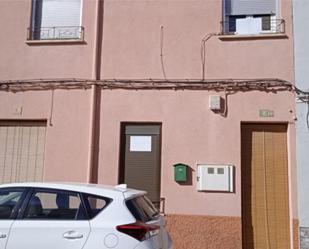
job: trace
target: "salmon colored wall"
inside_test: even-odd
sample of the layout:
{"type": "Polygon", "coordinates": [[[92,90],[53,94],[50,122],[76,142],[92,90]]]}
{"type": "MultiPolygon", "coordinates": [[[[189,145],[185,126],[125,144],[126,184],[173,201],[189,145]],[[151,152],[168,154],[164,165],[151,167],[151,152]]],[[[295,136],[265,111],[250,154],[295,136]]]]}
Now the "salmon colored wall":
{"type": "MultiPolygon", "coordinates": [[[[167,78],[174,79],[198,79],[202,78],[201,61],[201,41],[206,34],[220,32],[220,22],[222,18],[222,0],[189,0],[185,1],[173,0],[105,0],[104,31],[102,61],[102,78],[163,78],[160,59],[160,38],[161,26],[164,26],[163,58],[167,78]]],[[[281,0],[280,18],[285,19],[287,39],[255,39],[223,41],[214,36],[206,44],[206,78],[248,78],[275,77],[293,81],[293,48],[291,19],[292,15],[291,0],[281,0]]]]}
{"type": "MultiPolygon", "coordinates": [[[[192,215],[241,217],[240,172],[240,122],[283,122],[289,124],[290,196],[291,218],[297,219],[296,159],[295,160],[294,94],[289,92],[273,93],[250,92],[233,94],[228,97],[228,116],[225,118],[210,111],[208,107],[208,98],[210,94],[224,94],[204,91],[149,90],[145,91],[103,90],[101,98],[100,115],[100,134],[98,179],[100,183],[116,184],[118,180],[120,122],[162,122],[162,170],[161,193],[166,199],[166,213],[180,215],[187,214],[192,215]],[[201,193],[196,191],[196,163],[234,164],[236,168],[236,192],[231,194],[201,193]],[[179,185],[173,181],[173,164],[178,162],[187,163],[193,170],[193,184],[188,186],[179,185]],[[274,111],[275,116],[271,118],[259,118],[259,109],[269,109],[274,111]]],[[[132,79],[143,78],[163,78],[160,57],[160,33],[163,26],[163,62],[167,78],[186,79],[202,79],[201,58],[201,40],[206,34],[220,32],[220,24],[222,13],[221,0],[104,0],[104,18],[101,75],[101,79],[116,78],[132,79]]],[[[0,0],[0,13],[1,35],[0,80],[43,78],[92,78],[94,69],[96,0],[83,0],[83,24],[85,28],[85,44],[50,44],[30,45],[26,43],[27,29],[30,25],[31,7],[31,0],[0,0]]],[[[206,43],[206,78],[278,78],[294,82],[293,61],[292,18],[292,0],[281,0],[280,17],[285,20],[287,38],[273,39],[239,39],[224,41],[215,36],[206,43]]],[[[55,90],[52,125],[47,127],[45,173],[45,180],[86,181],[88,168],[91,113],[91,92],[87,90],[55,90]]],[[[49,119],[51,107],[51,91],[21,92],[16,94],[0,91],[0,119],[49,119]],[[22,115],[16,115],[15,108],[23,107],[22,115]]]]}
{"type": "MultiPolygon", "coordinates": [[[[160,59],[160,36],[161,26],[164,26],[163,57],[167,78],[190,78],[198,79],[202,78],[201,61],[201,40],[207,34],[220,32],[220,22],[222,18],[222,11],[221,0],[190,0],[186,1],[170,0],[104,0],[103,40],[101,78],[163,78],[160,59]]],[[[50,44],[30,45],[26,43],[27,29],[30,25],[31,13],[31,0],[1,0],[0,23],[7,24],[2,26],[0,41],[2,52],[0,62],[0,79],[59,78],[67,77],[82,78],[91,78],[94,64],[94,54],[96,10],[96,0],[83,0],[82,24],[85,28],[85,44],[50,44]],[[17,8],[19,15],[12,15],[17,8]]],[[[282,0],[280,18],[285,19],[287,39],[267,39],[223,41],[214,36],[206,44],[206,78],[249,78],[274,77],[293,81],[293,49],[291,21],[291,0],[282,0]]]]}
{"type": "Polygon", "coordinates": [[[87,181],[87,172],[89,145],[90,113],[90,90],[74,90],[70,91],[64,90],[55,90],[53,100],[51,91],[31,91],[15,93],[9,93],[0,91],[0,120],[47,120],[46,143],[45,152],[44,177],[44,181],[87,181]],[[22,113],[17,112],[22,107],[22,113]],[[51,118],[52,125],[50,125],[50,116],[51,118]]]}
{"type": "Polygon", "coordinates": [[[72,43],[68,44],[43,44],[30,45],[26,43],[27,33],[27,28],[30,27],[31,13],[31,0],[1,0],[0,7],[0,19],[1,27],[0,42],[1,46],[0,73],[0,80],[26,79],[51,78],[91,78],[93,65],[95,16],[96,16],[95,0],[83,0],[83,12],[82,24],[85,28],[85,38],[86,44],[76,44],[72,43]]]}
{"type": "MultiPolygon", "coordinates": [[[[140,91],[108,90],[102,92],[101,114],[99,172],[98,177],[100,183],[111,184],[117,184],[118,178],[118,171],[114,169],[119,166],[119,158],[120,122],[162,122],[162,166],[161,195],[166,198],[166,213],[171,214],[209,215],[220,216],[241,216],[241,194],[240,163],[241,159],[240,142],[240,128],[241,122],[275,122],[294,123],[294,95],[288,92],[278,93],[266,93],[256,92],[238,93],[228,97],[228,116],[225,118],[209,110],[208,105],[209,94],[219,94],[205,91],[163,91],[156,90],[140,91]],[[224,164],[231,164],[236,166],[236,193],[225,194],[219,193],[202,193],[196,191],[196,177],[197,163],[224,164]],[[179,162],[187,164],[193,169],[193,184],[189,186],[179,185],[173,181],[173,164],[179,162]],[[259,109],[266,109],[273,110],[276,115],[272,118],[259,118],[259,109]]],[[[291,183],[291,209],[293,217],[297,217],[296,198],[296,180],[293,175],[291,183]]],[[[295,154],[294,140],[289,142],[289,157],[294,158],[295,154]]],[[[291,170],[295,172],[295,161],[290,161],[291,170]]],[[[290,128],[288,136],[295,136],[290,128]]]]}

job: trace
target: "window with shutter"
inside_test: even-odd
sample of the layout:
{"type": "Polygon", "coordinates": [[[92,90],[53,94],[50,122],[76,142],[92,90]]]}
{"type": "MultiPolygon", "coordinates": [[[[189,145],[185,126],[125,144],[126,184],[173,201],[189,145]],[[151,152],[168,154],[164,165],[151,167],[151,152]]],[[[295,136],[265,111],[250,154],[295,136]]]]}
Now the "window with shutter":
{"type": "Polygon", "coordinates": [[[278,19],[278,0],[223,0],[224,6],[224,11],[223,32],[227,34],[250,34],[273,33],[278,33],[283,31],[283,21],[278,19]]]}
{"type": "Polygon", "coordinates": [[[30,30],[31,34],[29,38],[33,40],[70,39],[82,39],[81,14],[81,0],[32,0],[32,26],[30,30]]]}
{"type": "Polygon", "coordinates": [[[276,5],[277,0],[225,0],[225,11],[226,15],[255,15],[270,14],[268,15],[276,14],[277,4],[276,5]]]}

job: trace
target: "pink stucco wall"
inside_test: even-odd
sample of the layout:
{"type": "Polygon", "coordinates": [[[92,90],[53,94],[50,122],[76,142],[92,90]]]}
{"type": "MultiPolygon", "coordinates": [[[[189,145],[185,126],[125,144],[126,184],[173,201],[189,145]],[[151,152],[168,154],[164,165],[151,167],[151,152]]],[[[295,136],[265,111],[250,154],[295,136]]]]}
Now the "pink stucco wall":
{"type": "MultiPolygon", "coordinates": [[[[208,205],[220,199],[225,203],[233,203],[224,212],[228,215],[240,215],[240,199],[239,190],[236,194],[224,195],[196,193],[194,186],[181,187],[170,181],[172,172],[171,164],[181,161],[189,164],[194,168],[197,163],[209,162],[214,163],[231,163],[237,166],[237,179],[239,179],[240,149],[240,121],[271,121],[293,122],[293,97],[290,93],[273,94],[251,93],[241,93],[229,97],[229,114],[227,119],[208,111],[208,92],[174,91],[104,91],[102,95],[100,161],[99,181],[113,184],[117,183],[117,174],[119,142],[119,126],[121,121],[151,121],[162,122],[163,131],[162,158],[162,195],[169,199],[166,207],[168,212],[205,213],[216,215],[222,211],[215,205],[208,205]],[[258,116],[259,108],[268,108],[274,110],[276,114],[273,119],[262,120],[258,116]],[[190,194],[193,203],[198,200],[203,201],[195,207],[186,203],[180,208],[177,199],[190,194]],[[109,167],[115,170],[104,170],[109,167]],[[139,108],[142,102],[144,108],[139,108]]],[[[187,1],[165,0],[130,1],[120,0],[105,0],[101,74],[101,78],[162,78],[160,59],[160,33],[162,25],[164,30],[163,53],[164,64],[168,78],[186,78],[201,79],[200,42],[206,34],[220,31],[220,22],[222,18],[222,8],[220,0],[193,0],[187,1]]],[[[30,23],[31,1],[13,1],[3,0],[0,6],[0,22],[11,25],[2,25],[0,71],[1,79],[56,78],[62,77],[91,78],[93,74],[96,10],[96,0],[83,1],[82,24],[85,28],[85,44],[50,44],[30,45],[26,43],[26,33],[30,23]],[[17,8],[20,15],[11,15],[17,8]]],[[[245,39],[229,41],[222,40],[215,36],[208,41],[206,47],[206,78],[268,78],[273,77],[293,81],[293,66],[291,18],[291,0],[283,0],[281,4],[279,17],[285,19],[287,38],[275,39],[245,39]]],[[[55,97],[54,118],[55,125],[47,129],[46,166],[45,179],[59,179],[84,180],[89,149],[90,111],[91,100],[89,91],[56,91],[55,97]],[[68,172],[76,168],[74,175],[69,177],[55,170],[48,170],[53,167],[62,167],[64,161],[68,165],[68,172]]],[[[27,92],[15,94],[1,93],[0,119],[49,119],[51,92],[27,92]],[[16,117],[10,113],[12,106],[24,106],[23,117],[16,117]]],[[[294,145],[295,136],[293,124],[290,124],[289,134],[290,140],[290,163],[293,169],[295,160],[294,145]]],[[[236,190],[240,189],[240,181],[237,181],[236,190]]],[[[292,169],[291,177],[295,177],[292,169]]]]}
{"type": "MultiPolygon", "coordinates": [[[[241,217],[241,169],[240,132],[241,122],[282,122],[288,124],[288,133],[291,219],[297,219],[297,199],[295,145],[295,123],[294,94],[287,92],[274,93],[252,92],[236,93],[228,97],[228,116],[225,118],[208,110],[208,98],[210,94],[224,94],[205,91],[171,90],[103,90],[101,97],[98,183],[118,184],[120,128],[121,122],[162,122],[162,168],[161,193],[166,199],[166,213],[178,215],[182,214],[237,217],[241,217]],[[203,193],[196,192],[196,163],[231,164],[236,166],[236,192],[231,194],[203,193]],[[187,163],[193,170],[193,184],[187,186],[179,185],[173,181],[173,164],[178,162],[187,163]],[[274,111],[275,116],[271,118],[259,118],[259,109],[269,109],[274,111]]],[[[220,22],[222,18],[221,0],[104,0],[104,9],[101,75],[102,79],[115,78],[120,79],[163,78],[160,57],[160,33],[163,26],[163,62],[167,77],[171,79],[202,79],[201,54],[201,41],[207,34],[220,32],[220,22]]],[[[48,90],[44,91],[30,91],[15,93],[0,91],[0,120],[34,120],[43,119],[48,121],[46,143],[44,180],[87,181],[89,158],[91,127],[91,90],[55,90],[52,120],[52,125],[49,125],[52,92],[48,90]],[[16,115],[16,109],[22,107],[22,115],[16,115]]],[[[43,44],[29,45],[26,41],[27,29],[30,25],[31,7],[31,0],[0,0],[0,13],[1,35],[0,80],[44,78],[92,78],[94,74],[95,50],[96,0],[83,0],[82,24],[85,28],[85,43],[43,44]]],[[[216,36],[212,37],[206,44],[206,71],[205,78],[211,79],[220,78],[278,78],[293,82],[293,79],[292,0],[282,0],[279,17],[285,20],[286,37],[275,39],[245,39],[223,40],[216,36]]]]}
{"type": "MultiPolygon", "coordinates": [[[[166,199],[166,212],[178,214],[241,216],[241,194],[240,163],[241,159],[240,142],[240,134],[241,122],[284,122],[293,127],[295,115],[293,101],[294,97],[292,93],[282,93],[278,94],[253,92],[249,93],[239,93],[229,96],[228,103],[228,117],[226,118],[212,112],[208,107],[208,98],[211,93],[200,91],[132,91],[114,90],[103,92],[102,96],[101,125],[99,182],[109,184],[118,184],[118,171],[113,169],[119,165],[119,160],[120,122],[162,122],[162,168],[161,193],[166,199]],[[196,191],[196,177],[197,163],[222,164],[231,164],[236,166],[236,194],[200,193],[196,191]],[[193,170],[193,186],[182,186],[173,181],[173,165],[178,162],[187,163],[193,170]],[[259,109],[267,109],[274,110],[275,114],[274,118],[259,118],[259,109]],[[278,102],[283,104],[278,107],[278,102]]],[[[295,166],[294,160],[289,163],[292,170],[292,198],[291,205],[293,212],[293,217],[297,217],[295,166]]],[[[294,158],[295,154],[294,138],[289,141],[289,157],[294,158]]],[[[289,129],[289,136],[294,137],[293,129],[289,129]]]]}
{"type": "MultiPolygon", "coordinates": [[[[292,93],[261,93],[257,92],[239,93],[228,97],[228,115],[226,119],[208,109],[208,98],[210,94],[217,94],[204,91],[161,91],[157,90],[143,91],[107,90],[102,92],[100,129],[99,166],[98,178],[100,183],[109,184],[118,184],[118,178],[120,127],[120,122],[162,122],[162,168],[161,193],[166,199],[166,213],[185,214],[241,216],[240,177],[240,128],[241,122],[283,122],[289,124],[289,158],[291,182],[291,201],[293,217],[297,217],[296,194],[295,152],[294,107],[293,101],[294,97],[292,93]],[[196,191],[196,163],[227,164],[236,165],[236,194],[200,193],[196,191]],[[182,162],[188,164],[193,170],[193,186],[181,186],[174,182],[172,164],[182,162]],[[276,115],[272,118],[259,118],[259,109],[272,109],[276,115]]],[[[11,93],[0,92],[1,103],[0,114],[1,120],[47,120],[47,128],[45,169],[44,180],[86,181],[89,149],[90,119],[90,90],[54,90],[53,111],[51,116],[52,95],[52,91],[11,93]],[[22,115],[16,114],[16,109],[22,107],[22,115]],[[51,117],[52,124],[48,125],[51,117]]]]}
{"type": "Polygon", "coordinates": [[[44,44],[44,43],[32,45],[27,44],[27,30],[30,26],[31,14],[31,0],[2,0],[0,4],[0,21],[2,28],[0,36],[1,51],[0,68],[0,79],[3,80],[45,78],[91,78],[93,65],[94,47],[94,35],[96,10],[95,5],[96,1],[92,0],[83,1],[82,20],[82,24],[85,28],[85,44],[72,43],[66,44],[44,44]],[[18,15],[15,13],[18,9],[18,15]]]}
{"type": "Polygon", "coordinates": [[[4,92],[0,92],[0,120],[47,120],[44,175],[44,181],[87,181],[87,170],[89,146],[90,122],[89,123],[90,113],[90,91],[82,90],[67,91],[65,90],[55,90],[53,100],[51,91],[43,91],[11,93],[4,92]],[[16,112],[16,109],[20,110],[22,107],[22,113],[16,112]]]}
{"type": "MultiPolygon", "coordinates": [[[[189,0],[185,1],[171,0],[137,0],[133,1],[119,0],[106,0],[105,4],[103,48],[102,59],[102,78],[163,78],[160,60],[160,38],[161,26],[164,26],[163,58],[167,78],[174,79],[184,78],[197,79],[202,78],[201,61],[201,41],[207,34],[220,32],[220,22],[222,18],[222,0],[189,0]]],[[[291,0],[282,0],[278,18],[284,19],[286,23],[286,33],[289,39],[260,39],[256,40],[248,39],[243,40],[223,41],[216,37],[212,37],[206,44],[206,78],[249,78],[272,77],[293,80],[293,57],[291,0]]]]}
{"type": "MultiPolygon", "coordinates": [[[[163,78],[160,59],[160,36],[161,26],[164,26],[163,56],[166,73],[168,78],[191,78],[198,79],[202,77],[200,47],[202,38],[207,34],[220,32],[220,24],[222,13],[221,0],[190,0],[186,1],[168,0],[104,0],[104,21],[101,78],[163,78]]],[[[96,0],[83,0],[82,19],[82,24],[85,28],[85,44],[42,44],[30,45],[26,43],[27,29],[30,25],[31,15],[31,0],[12,1],[8,0],[1,0],[0,23],[3,23],[0,38],[2,52],[0,63],[0,71],[1,79],[50,78],[60,77],[91,78],[93,69],[94,57],[96,10],[96,0]],[[17,8],[19,15],[12,15],[17,8]]],[[[214,36],[206,44],[206,78],[249,78],[272,77],[293,80],[292,23],[291,0],[282,0],[279,18],[285,19],[287,39],[267,39],[223,41],[214,36]]]]}

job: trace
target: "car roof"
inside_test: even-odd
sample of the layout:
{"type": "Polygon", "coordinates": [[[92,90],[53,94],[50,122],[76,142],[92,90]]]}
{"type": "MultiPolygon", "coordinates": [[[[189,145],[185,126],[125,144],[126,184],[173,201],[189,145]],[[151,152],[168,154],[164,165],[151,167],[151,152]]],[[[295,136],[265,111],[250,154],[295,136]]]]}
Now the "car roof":
{"type": "Polygon", "coordinates": [[[126,185],[120,185],[116,186],[96,184],[85,183],[75,182],[28,182],[24,183],[16,183],[0,184],[0,188],[25,187],[40,188],[45,188],[65,190],[72,191],[87,193],[96,195],[100,195],[112,198],[118,197],[127,199],[146,194],[146,192],[144,191],[134,189],[126,188],[126,185]]]}

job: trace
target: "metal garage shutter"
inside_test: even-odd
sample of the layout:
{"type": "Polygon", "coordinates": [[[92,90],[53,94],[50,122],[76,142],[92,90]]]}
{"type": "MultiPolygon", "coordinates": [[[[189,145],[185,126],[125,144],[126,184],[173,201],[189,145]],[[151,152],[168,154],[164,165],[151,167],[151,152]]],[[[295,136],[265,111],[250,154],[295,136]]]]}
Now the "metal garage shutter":
{"type": "Polygon", "coordinates": [[[262,249],[271,248],[290,249],[290,243],[289,209],[288,172],[287,145],[287,129],[286,125],[259,125],[249,124],[247,125],[242,125],[242,163],[241,167],[242,175],[242,197],[243,243],[243,248],[250,249],[262,249]]]}
{"type": "Polygon", "coordinates": [[[44,154],[45,144],[46,122],[0,122],[0,183],[33,181],[43,181],[44,154]]]}
{"type": "Polygon", "coordinates": [[[125,129],[125,149],[124,182],[127,183],[130,188],[134,188],[144,190],[146,190],[151,201],[158,207],[160,203],[160,193],[161,171],[160,156],[161,158],[161,139],[160,135],[161,127],[160,125],[127,125],[125,129]],[[145,150],[137,148],[133,149],[134,145],[134,139],[138,139],[140,138],[146,138],[150,144],[149,150],[145,150]]]}
{"type": "Polygon", "coordinates": [[[276,0],[225,0],[225,11],[226,15],[252,15],[271,14],[275,14],[277,6],[276,5],[276,0]]]}

